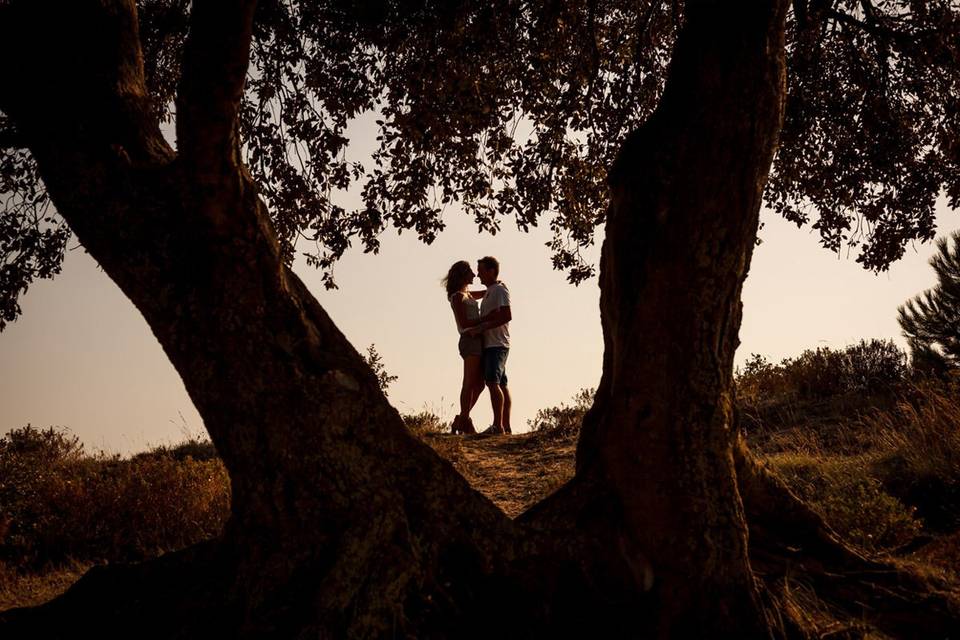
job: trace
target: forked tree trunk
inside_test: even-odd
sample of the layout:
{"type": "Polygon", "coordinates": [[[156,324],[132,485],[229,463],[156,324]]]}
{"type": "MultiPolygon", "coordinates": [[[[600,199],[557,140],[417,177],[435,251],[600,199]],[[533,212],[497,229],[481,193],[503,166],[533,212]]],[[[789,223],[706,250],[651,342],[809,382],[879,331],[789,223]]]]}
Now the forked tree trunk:
{"type": "MultiPolygon", "coordinates": [[[[540,637],[582,631],[605,637],[761,637],[771,633],[748,558],[747,529],[735,465],[751,479],[747,493],[768,521],[771,503],[797,506],[741,454],[734,425],[731,372],[740,319],[739,295],[755,236],[760,197],[776,141],[783,100],[783,0],[690,1],[661,106],[648,124],[629,138],[611,175],[612,195],[601,276],[601,307],[605,344],[603,379],[579,444],[577,477],[514,523],[428,448],[410,437],[367,366],[295,275],[283,265],[268,215],[239,159],[235,120],[249,46],[253,2],[196,2],[178,102],[178,151],[169,148],[149,115],[133,0],[20,1],[0,8],[0,109],[13,118],[37,161],[54,202],[90,253],[139,309],[182,378],[231,476],[232,513],[222,538],[139,565],[93,570],[62,597],[43,607],[0,615],[0,633],[5,637],[74,635],[79,627],[107,637],[540,637]],[[42,37],[59,45],[19,60],[42,37]]],[[[840,548],[811,513],[796,516],[832,551],[840,548]]]]}

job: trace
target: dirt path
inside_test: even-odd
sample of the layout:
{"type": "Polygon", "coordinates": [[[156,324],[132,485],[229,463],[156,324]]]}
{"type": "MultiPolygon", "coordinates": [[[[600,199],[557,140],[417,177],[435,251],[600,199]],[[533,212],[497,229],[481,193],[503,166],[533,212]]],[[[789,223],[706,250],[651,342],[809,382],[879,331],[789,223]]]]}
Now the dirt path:
{"type": "Polygon", "coordinates": [[[560,486],[573,475],[575,441],[549,438],[539,434],[529,433],[507,436],[457,436],[445,434],[429,436],[426,441],[451,462],[475,488],[488,497],[510,516],[515,517],[560,486]]]}

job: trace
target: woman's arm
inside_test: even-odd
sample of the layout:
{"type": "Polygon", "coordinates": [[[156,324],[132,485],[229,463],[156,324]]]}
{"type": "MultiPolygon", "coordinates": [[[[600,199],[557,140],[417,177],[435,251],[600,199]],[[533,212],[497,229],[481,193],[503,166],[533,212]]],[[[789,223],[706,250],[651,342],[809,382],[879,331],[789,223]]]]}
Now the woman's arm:
{"type": "Polygon", "coordinates": [[[482,299],[486,294],[486,290],[482,290],[478,291],[472,291],[468,292],[470,296],[474,299],[482,299]]]}

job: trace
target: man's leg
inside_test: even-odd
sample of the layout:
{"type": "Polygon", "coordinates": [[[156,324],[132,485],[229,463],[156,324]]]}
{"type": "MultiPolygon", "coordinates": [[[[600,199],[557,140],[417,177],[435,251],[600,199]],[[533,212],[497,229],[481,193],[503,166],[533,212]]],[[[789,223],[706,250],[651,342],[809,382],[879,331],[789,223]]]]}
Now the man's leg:
{"type": "Polygon", "coordinates": [[[494,431],[503,431],[503,422],[504,394],[500,385],[492,382],[486,383],[490,393],[493,415],[493,423],[494,431]]]}
{"type": "Polygon", "coordinates": [[[502,423],[504,431],[509,434],[512,433],[511,427],[510,416],[511,407],[512,403],[510,393],[508,387],[504,386],[500,386],[503,396],[502,423]]]}

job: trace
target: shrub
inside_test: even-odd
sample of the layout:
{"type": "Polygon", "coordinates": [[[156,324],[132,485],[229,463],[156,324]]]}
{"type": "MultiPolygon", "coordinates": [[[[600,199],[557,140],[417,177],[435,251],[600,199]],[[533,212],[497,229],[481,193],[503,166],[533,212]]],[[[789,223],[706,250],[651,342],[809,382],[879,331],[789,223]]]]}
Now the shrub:
{"type": "Polygon", "coordinates": [[[796,394],[804,398],[824,398],[840,394],[847,390],[845,386],[844,366],[845,362],[843,353],[826,347],[822,347],[815,350],[806,350],[798,357],[791,361],[785,361],[785,368],[788,379],[796,394]]]}
{"type": "Polygon", "coordinates": [[[915,514],[915,509],[905,505],[896,498],[885,492],[881,482],[867,473],[868,467],[860,457],[844,457],[822,458],[815,455],[785,453],[772,456],[767,460],[794,491],[822,514],[825,520],[844,538],[869,551],[887,551],[906,544],[921,532],[922,524],[915,514]]]}
{"type": "Polygon", "coordinates": [[[783,359],[780,364],[774,365],[761,355],[753,354],[742,368],[738,368],[735,375],[738,397],[747,405],[755,405],[772,400],[822,399],[853,392],[876,394],[889,391],[905,380],[908,372],[906,354],[890,340],[872,339],[839,350],[823,347],[813,350],[806,350],[797,357],[783,359]]]}
{"type": "Polygon", "coordinates": [[[742,369],[738,368],[735,377],[738,398],[742,401],[751,404],[758,404],[762,399],[773,396],[784,396],[788,391],[787,380],[783,366],[776,366],[760,354],[751,354],[742,369]]]}
{"type": "Polygon", "coordinates": [[[567,438],[575,438],[579,433],[584,416],[593,404],[595,395],[595,389],[582,389],[573,397],[571,405],[562,404],[554,407],[539,410],[534,419],[528,421],[531,430],[556,437],[567,438]]]}
{"type": "Polygon", "coordinates": [[[405,426],[417,435],[434,434],[442,433],[447,430],[448,426],[440,417],[432,411],[425,409],[415,414],[403,414],[402,416],[405,426]]]}
{"type": "Polygon", "coordinates": [[[228,475],[219,458],[197,460],[188,454],[179,459],[172,452],[183,453],[183,448],[160,449],[125,460],[116,455],[86,455],[77,441],[55,430],[38,431],[29,426],[11,432],[0,441],[0,507],[10,524],[2,546],[2,559],[13,565],[36,569],[68,560],[136,560],[193,544],[218,534],[229,512],[230,494],[228,475]]]}
{"type": "Polygon", "coordinates": [[[845,349],[845,387],[851,391],[861,391],[869,393],[883,392],[895,387],[908,377],[907,354],[891,340],[882,340],[874,339],[868,342],[862,341],[845,349]]]}

